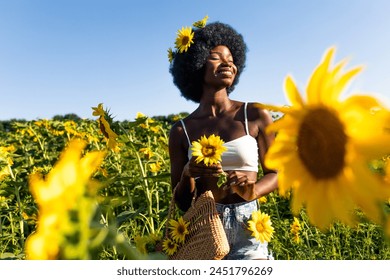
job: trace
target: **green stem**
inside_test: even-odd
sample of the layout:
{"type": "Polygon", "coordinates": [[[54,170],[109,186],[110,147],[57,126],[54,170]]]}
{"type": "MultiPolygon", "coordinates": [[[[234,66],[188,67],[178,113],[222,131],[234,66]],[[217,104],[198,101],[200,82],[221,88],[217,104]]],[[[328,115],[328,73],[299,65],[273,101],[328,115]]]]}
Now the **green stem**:
{"type": "Polygon", "coordinates": [[[147,175],[140,156],[138,152],[132,143],[130,141],[130,145],[136,156],[138,162],[138,166],[141,172],[141,173],[143,180],[143,191],[144,189],[147,204],[148,214],[149,219],[148,223],[150,226],[150,233],[154,233],[155,232],[152,213],[153,215],[153,209],[151,193],[149,188],[149,184],[147,179],[147,175]]]}
{"type": "MultiPolygon", "coordinates": [[[[18,215],[20,219],[19,226],[20,224],[20,232],[21,236],[20,240],[21,242],[21,246],[24,247],[25,240],[24,233],[24,219],[22,213],[21,201],[20,196],[19,189],[15,184],[15,195],[17,199],[17,203],[18,215]]],[[[16,178],[15,174],[14,174],[10,164],[8,164],[8,170],[13,182],[15,183],[16,182],[16,178]]]]}

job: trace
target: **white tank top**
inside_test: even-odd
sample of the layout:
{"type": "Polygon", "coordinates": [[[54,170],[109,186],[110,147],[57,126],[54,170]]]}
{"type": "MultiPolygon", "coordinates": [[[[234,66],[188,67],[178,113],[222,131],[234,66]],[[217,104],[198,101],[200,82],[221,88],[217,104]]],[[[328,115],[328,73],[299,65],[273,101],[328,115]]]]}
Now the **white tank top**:
{"type": "MultiPolygon", "coordinates": [[[[222,161],[221,163],[224,171],[232,170],[243,171],[253,171],[258,172],[258,147],[256,139],[249,134],[249,131],[247,117],[247,103],[245,103],[245,123],[246,135],[240,137],[230,141],[225,142],[224,146],[228,149],[221,156],[222,161]]],[[[189,144],[188,155],[189,160],[192,156],[192,151],[191,149],[192,145],[189,137],[183,120],[180,120],[185,133],[189,144]]]]}

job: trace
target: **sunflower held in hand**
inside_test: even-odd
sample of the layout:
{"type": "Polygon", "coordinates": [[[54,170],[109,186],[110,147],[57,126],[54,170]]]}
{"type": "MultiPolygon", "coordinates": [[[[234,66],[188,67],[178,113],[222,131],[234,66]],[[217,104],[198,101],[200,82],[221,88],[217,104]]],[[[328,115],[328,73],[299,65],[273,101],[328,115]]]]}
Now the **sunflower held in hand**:
{"type": "Polygon", "coordinates": [[[202,136],[199,141],[192,141],[192,156],[196,156],[196,163],[199,163],[203,161],[206,166],[209,166],[221,162],[221,157],[222,153],[228,149],[224,146],[223,147],[224,141],[218,136],[213,134],[207,138],[206,136],[202,136]]]}

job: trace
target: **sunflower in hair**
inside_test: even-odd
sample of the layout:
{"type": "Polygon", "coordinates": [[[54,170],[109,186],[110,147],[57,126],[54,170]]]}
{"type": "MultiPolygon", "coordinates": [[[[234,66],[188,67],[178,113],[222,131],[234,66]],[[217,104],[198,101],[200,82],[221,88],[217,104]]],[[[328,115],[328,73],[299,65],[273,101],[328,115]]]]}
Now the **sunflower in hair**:
{"type": "Polygon", "coordinates": [[[201,20],[197,21],[193,23],[193,26],[199,28],[204,28],[206,25],[208,19],[208,15],[207,15],[201,20]]]}
{"type": "Polygon", "coordinates": [[[192,27],[182,27],[182,29],[178,30],[177,35],[175,42],[175,45],[177,49],[180,53],[186,52],[193,42],[194,33],[192,29],[192,27]]]}
{"type": "MultiPolygon", "coordinates": [[[[175,41],[175,51],[171,48],[168,49],[168,59],[170,63],[172,63],[174,59],[176,54],[179,53],[187,52],[190,47],[194,42],[193,40],[194,36],[193,28],[191,27],[183,27],[177,31],[177,35],[175,41]]],[[[207,14],[204,18],[198,21],[194,22],[192,26],[195,28],[204,28],[206,25],[208,18],[207,14]]]]}
{"type": "Polygon", "coordinates": [[[173,48],[169,48],[168,51],[168,59],[170,63],[173,61],[175,54],[175,52],[171,49],[173,48]]]}

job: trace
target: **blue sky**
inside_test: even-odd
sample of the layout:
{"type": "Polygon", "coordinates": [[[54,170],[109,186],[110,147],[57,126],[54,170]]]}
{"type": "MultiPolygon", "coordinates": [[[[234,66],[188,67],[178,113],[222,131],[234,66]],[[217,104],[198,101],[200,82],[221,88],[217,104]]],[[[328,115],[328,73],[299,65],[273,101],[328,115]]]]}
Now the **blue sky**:
{"type": "Polygon", "coordinates": [[[336,60],[346,57],[351,58],[348,66],[365,65],[365,69],[354,81],[349,88],[350,92],[374,93],[387,103],[390,98],[389,68],[390,64],[390,1],[384,0],[305,0],[253,0],[249,1],[213,0],[182,1],[142,0],[135,1],[115,0],[0,0],[0,91],[1,101],[0,120],[15,118],[31,119],[50,118],[58,114],[74,113],[84,118],[92,118],[91,107],[103,103],[118,120],[133,119],[138,111],[150,116],[193,111],[198,104],[183,99],[174,84],[168,70],[167,49],[173,46],[177,30],[184,26],[189,26],[207,14],[210,22],[217,21],[229,23],[243,34],[249,48],[247,66],[236,89],[230,96],[234,99],[275,104],[286,104],[282,83],[287,74],[291,74],[302,89],[314,68],[320,61],[325,50],[332,45],[337,47],[336,60]]]}

